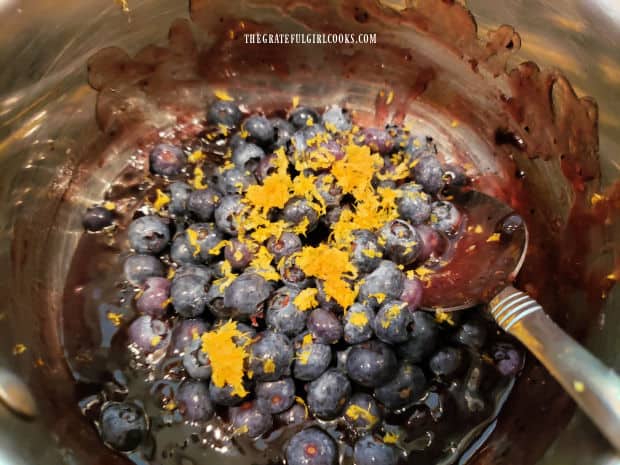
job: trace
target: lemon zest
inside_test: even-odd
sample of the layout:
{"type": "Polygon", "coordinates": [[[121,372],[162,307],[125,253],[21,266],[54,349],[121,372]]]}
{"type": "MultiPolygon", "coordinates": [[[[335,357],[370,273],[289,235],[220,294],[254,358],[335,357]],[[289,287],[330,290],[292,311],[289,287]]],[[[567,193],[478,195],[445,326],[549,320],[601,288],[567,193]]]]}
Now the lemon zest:
{"type": "Polygon", "coordinates": [[[452,326],[456,325],[455,324],[454,320],[452,318],[448,313],[441,310],[436,310],[435,315],[435,320],[440,324],[445,322],[452,326]]]}
{"type": "Polygon", "coordinates": [[[113,326],[117,327],[121,325],[123,319],[123,315],[119,313],[113,312],[107,312],[106,317],[111,323],[113,326]]]}
{"type": "Polygon", "coordinates": [[[387,432],[384,436],[383,438],[383,442],[387,444],[395,444],[397,443],[399,439],[399,435],[395,433],[391,432],[387,432]]]}
{"type": "Polygon", "coordinates": [[[171,200],[170,197],[163,192],[159,189],[157,189],[156,192],[156,198],[154,202],[153,203],[153,207],[157,212],[161,211],[162,208],[169,204],[171,200]]]}
{"type": "Polygon", "coordinates": [[[193,248],[193,256],[197,256],[201,251],[201,249],[200,245],[198,241],[198,232],[193,229],[189,228],[186,230],[186,234],[188,241],[189,245],[193,248]]]}
{"type": "Polygon", "coordinates": [[[378,418],[370,413],[370,407],[367,409],[355,404],[351,404],[345,411],[345,415],[353,421],[356,421],[361,418],[367,423],[369,427],[374,425],[378,422],[378,418]]]}
{"type": "Polygon", "coordinates": [[[152,347],[155,347],[161,343],[162,338],[160,335],[156,335],[151,338],[150,343],[152,347]]]}
{"type": "Polygon", "coordinates": [[[266,373],[270,374],[275,372],[276,366],[274,362],[271,358],[267,358],[263,363],[263,371],[266,373]]]}
{"type": "Polygon", "coordinates": [[[13,348],[13,355],[20,355],[24,353],[27,349],[26,345],[25,345],[21,343],[17,343],[13,348]]]}
{"type": "Polygon", "coordinates": [[[214,89],[214,94],[219,100],[226,101],[234,101],[233,97],[225,90],[220,89],[216,89],[215,91],[214,89]]]}
{"type": "Polygon", "coordinates": [[[348,323],[352,324],[353,326],[362,327],[368,324],[369,321],[367,315],[363,312],[354,312],[356,313],[351,313],[348,319],[348,323]]]}
{"type": "Polygon", "coordinates": [[[318,302],[316,298],[318,291],[316,288],[306,288],[299,292],[299,294],[294,298],[293,303],[299,310],[304,311],[314,308],[318,307],[318,302]]]}
{"type": "Polygon", "coordinates": [[[292,107],[295,108],[299,105],[300,97],[296,95],[292,97],[292,107]]]}
{"type": "Polygon", "coordinates": [[[607,200],[607,197],[603,195],[598,193],[594,193],[591,197],[590,202],[591,200],[591,205],[594,206],[598,203],[602,201],[607,200]]]}
{"type": "Polygon", "coordinates": [[[487,243],[495,242],[499,242],[500,240],[500,233],[494,233],[490,235],[486,240],[487,243]]]}
{"type": "Polygon", "coordinates": [[[198,166],[197,165],[194,169],[193,173],[194,177],[191,182],[192,186],[196,189],[199,190],[206,189],[208,186],[203,182],[204,180],[204,173],[202,169],[198,166]]]}
{"type": "Polygon", "coordinates": [[[116,209],[116,205],[115,203],[110,201],[106,201],[103,205],[106,210],[112,211],[116,209]]]}
{"type": "Polygon", "coordinates": [[[194,151],[188,156],[188,161],[191,163],[198,163],[204,160],[205,160],[206,156],[200,149],[198,149],[194,151]]]}

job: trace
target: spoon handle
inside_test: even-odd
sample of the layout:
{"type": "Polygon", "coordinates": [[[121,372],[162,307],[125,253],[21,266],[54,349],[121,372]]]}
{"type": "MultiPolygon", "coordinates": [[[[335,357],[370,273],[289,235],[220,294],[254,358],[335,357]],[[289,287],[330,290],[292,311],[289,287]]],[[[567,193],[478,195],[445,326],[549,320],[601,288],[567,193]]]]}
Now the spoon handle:
{"type": "Polygon", "coordinates": [[[597,426],[615,448],[620,451],[620,379],[614,371],[603,364],[555,324],[536,301],[523,292],[509,286],[497,295],[489,304],[490,310],[496,321],[504,330],[519,339],[529,350],[549,371],[597,426]]]}

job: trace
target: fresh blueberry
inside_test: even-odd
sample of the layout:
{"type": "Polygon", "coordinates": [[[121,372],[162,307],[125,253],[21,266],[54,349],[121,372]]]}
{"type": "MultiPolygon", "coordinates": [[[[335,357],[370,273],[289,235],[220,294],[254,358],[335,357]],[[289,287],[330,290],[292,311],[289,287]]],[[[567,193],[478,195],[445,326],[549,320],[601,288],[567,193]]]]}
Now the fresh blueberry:
{"type": "Polygon", "coordinates": [[[167,144],[159,144],[152,149],[149,156],[150,170],[155,174],[166,176],[174,176],[179,174],[185,165],[186,159],[182,150],[178,147],[167,144]]]}
{"type": "Polygon", "coordinates": [[[375,314],[371,308],[365,305],[358,303],[354,303],[347,311],[344,317],[344,340],[350,344],[357,344],[371,339],[373,335],[373,322],[375,318],[375,314]]]}
{"type": "Polygon", "coordinates": [[[137,254],[130,256],[125,260],[123,269],[125,277],[133,286],[141,286],[147,278],[157,276],[164,276],[164,267],[160,260],[151,255],[137,254]]]}
{"type": "Polygon", "coordinates": [[[199,261],[199,255],[195,254],[195,250],[189,243],[184,234],[179,236],[175,237],[170,248],[170,257],[173,262],[178,265],[186,265],[197,264],[199,261]]]}
{"type": "Polygon", "coordinates": [[[176,396],[176,401],[178,405],[179,411],[186,420],[194,422],[208,420],[213,416],[214,412],[212,404],[209,396],[209,392],[206,384],[200,381],[190,380],[185,380],[179,387],[176,396]]]}
{"type": "Polygon", "coordinates": [[[335,344],[343,337],[343,329],[342,324],[337,316],[330,311],[322,308],[317,308],[310,313],[307,322],[307,327],[317,342],[325,344],[335,344]]]}
{"type": "Polygon", "coordinates": [[[365,393],[354,393],[344,410],[343,417],[347,424],[353,429],[358,432],[367,432],[372,431],[378,425],[381,418],[381,413],[377,404],[373,397],[365,393]]]}
{"type": "Polygon", "coordinates": [[[86,230],[93,232],[99,231],[111,225],[114,219],[114,215],[112,211],[100,206],[95,206],[87,209],[83,217],[82,222],[83,225],[86,230]]]}
{"type": "Polygon", "coordinates": [[[252,115],[243,122],[243,129],[248,132],[247,140],[264,147],[268,147],[274,139],[275,133],[273,125],[266,117],[258,115],[252,115]]]}
{"type": "Polygon", "coordinates": [[[207,302],[207,295],[204,282],[202,279],[194,275],[186,275],[173,280],[170,292],[173,305],[178,314],[185,318],[190,318],[195,317],[203,313],[207,302]]]}
{"type": "Polygon", "coordinates": [[[314,110],[310,108],[306,107],[298,107],[292,111],[289,116],[289,120],[297,130],[298,129],[304,128],[312,124],[316,124],[321,122],[319,114],[314,110]]]}
{"type": "Polygon", "coordinates": [[[481,349],[485,342],[487,334],[487,329],[482,321],[472,319],[469,321],[464,323],[455,333],[455,339],[458,343],[475,350],[481,349]]]}
{"type": "Polygon", "coordinates": [[[524,359],[523,355],[513,344],[501,342],[495,344],[491,350],[491,354],[495,362],[495,366],[500,373],[505,376],[514,376],[520,372],[524,365],[524,359]]]}
{"type": "Polygon", "coordinates": [[[295,403],[292,407],[285,411],[277,415],[277,422],[285,426],[291,426],[300,425],[304,423],[307,419],[307,413],[305,407],[299,403],[295,403]]]}
{"type": "Polygon", "coordinates": [[[346,366],[349,354],[354,346],[349,346],[345,348],[347,349],[337,351],[336,354],[336,368],[341,371],[345,373],[346,373],[346,366]]]}
{"type": "Polygon", "coordinates": [[[314,124],[314,125],[301,128],[294,133],[291,139],[291,146],[289,150],[292,150],[292,162],[296,165],[300,163],[302,164],[312,155],[305,152],[309,147],[310,141],[316,138],[319,134],[326,134],[326,130],[322,124],[314,124]]]}
{"type": "Polygon", "coordinates": [[[429,362],[429,368],[436,376],[441,377],[448,378],[457,374],[463,367],[464,358],[461,350],[453,347],[444,347],[432,356],[429,362]]]}
{"type": "Polygon", "coordinates": [[[409,136],[406,146],[404,148],[404,153],[408,155],[409,159],[413,161],[426,156],[432,157],[436,157],[437,151],[436,147],[433,143],[433,139],[430,137],[418,134],[416,134],[409,136]]]}
{"type": "Polygon", "coordinates": [[[224,305],[224,299],[225,289],[221,288],[221,286],[215,283],[207,290],[207,307],[211,314],[217,318],[224,319],[231,318],[233,313],[233,309],[229,308],[224,305]]]}
{"type": "Polygon", "coordinates": [[[405,342],[408,338],[408,326],[411,320],[411,313],[407,308],[407,304],[401,301],[395,300],[389,300],[382,304],[376,315],[374,322],[374,330],[377,338],[387,343],[394,344],[405,342]]]}
{"type": "Polygon", "coordinates": [[[396,465],[398,461],[398,457],[395,448],[374,437],[371,435],[366,435],[357,441],[354,446],[353,457],[356,465],[396,465]]]}
{"type": "Polygon", "coordinates": [[[292,124],[285,120],[281,118],[270,118],[270,122],[274,128],[274,132],[275,140],[273,144],[273,149],[276,149],[282,147],[286,148],[288,144],[295,129],[292,124]]]}
{"type": "Polygon", "coordinates": [[[352,126],[351,120],[349,115],[347,111],[337,105],[332,106],[323,113],[323,122],[328,130],[334,130],[338,132],[342,132],[350,130],[352,126]]]}
{"type": "Polygon", "coordinates": [[[329,228],[336,223],[337,223],[344,209],[349,207],[335,206],[337,207],[328,208],[326,214],[321,217],[320,221],[329,228]]]}
{"type": "Polygon", "coordinates": [[[399,345],[397,349],[399,356],[408,361],[415,363],[421,362],[428,356],[433,353],[437,344],[438,334],[438,327],[433,316],[423,311],[415,311],[412,315],[410,327],[409,339],[404,343],[399,345]]]}
{"type": "Polygon", "coordinates": [[[292,254],[286,257],[278,263],[278,270],[282,280],[285,284],[302,289],[308,287],[312,283],[312,279],[306,276],[304,272],[296,264],[297,254],[292,254]]]}
{"type": "Polygon", "coordinates": [[[150,315],[153,317],[160,318],[164,316],[167,308],[170,289],[170,281],[162,277],[152,277],[146,279],[142,293],[136,302],[137,310],[141,313],[150,315]]]}
{"type": "Polygon", "coordinates": [[[287,377],[277,381],[270,381],[257,383],[255,391],[259,408],[268,413],[275,414],[281,413],[291,407],[295,401],[295,385],[292,378],[287,377]]]}
{"type": "Polygon", "coordinates": [[[415,181],[422,186],[422,187],[426,193],[433,195],[437,194],[444,186],[443,175],[443,170],[439,162],[435,156],[429,155],[424,155],[417,159],[417,162],[413,168],[415,181]]]}
{"type": "Polygon", "coordinates": [[[463,187],[470,183],[470,180],[466,173],[464,169],[457,165],[451,164],[444,167],[444,180],[447,185],[458,187],[463,187]]]}
{"type": "Polygon", "coordinates": [[[422,243],[422,247],[418,256],[418,261],[422,263],[432,256],[440,256],[445,244],[444,238],[433,228],[426,224],[421,224],[416,226],[416,231],[417,231],[422,243]]]}
{"type": "Polygon", "coordinates": [[[325,202],[326,207],[332,207],[339,206],[343,195],[342,188],[337,183],[333,175],[324,173],[317,177],[314,183],[318,192],[325,202]]]}
{"type": "Polygon", "coordinates": [[[397,266],[394,262],[387,260],[382,260],[377,268],[365,277],[363,279],[359,290],[358,299],[361,303],[366,303],[375,309],[379,304],[379,300],[392,299],[397,299],[402,292],[405,275],[397,266]]]}
{"type": "Polygon", "coordinates": [[[261,304],[268,298],[272,291],[272,286],[269,281],[257,274],[252,272],[244,272],[236,278],[224,291],[224,306],[233,309],[233,315],[239,318],[248,318],[254,315],[261,310],[261,304]]]}
{"type": "Polygon", "coordinates": [[[293,370],[293,376],[297,379],[304,381],[310,381],[319,377],[330,365],[332,358],[332,350],[329,345],[312,342],[302,342],[297,345],[293,370]]]}
{"type": "Polygon", "coordinates": [[[256,401],[250,401],[244,403],[237,407],[230,407],[229,414],[234,431],[238,434],[244,434],[251,438],[256,438],[268,432],[273,427],[273,419],[271,414],[262,410],[258,405],[256,401]]]}
{"type": "Polygon", "coordinates": [[[129,344],[138,350],[142,354],[146,355],[164,350],[167,348],[170,342],[170,331],[168,325],[163,321],[155,319],[148,315],[144,315],[135,319],[130,325],[128,329],[128,340],[129,344]]]}
{"type": "Polygon", "coordinates": [[[318,378],[308,384],[307,391],[307,402],[309,410],[319,419],[328,420],[336,418],[342,410],[351,395],[351,385],[346,375],[336,369],[328,369],[318,378]]]}
{"type": "Polygon", "coordinates": [[[147,418],[142,408],[135,404],[130,402],[107,402],[103,407],[99,418],[101,436],[104,442],[113,449],[123,452],[129,452],[134,450],[146,439],[149,427],[147,418]]]}
{"type": "Polygon", "coordinates": [[[219,202],[220,198],[219,194],[213,189],[207,188],[205,189],[199,189],[195,190],[190,194],[187,205],[190,212],[194,217],[200,221],[209,221],[212,217],[215,210],[219,202]]]}
{"type": "Polygon", "coordinates": [[[412,278],[406,278],[403,283],[403,290],[398,300],[405,302],[409,311],[413,311],[417,309],[421,303],[423,292],[423,285],[419,279],[414,277],[412,278]]]}
{"type": "Polygon", "coordinates": [[[387,383],[375,388],[374,395],[376,399],[389,409],[396,410],[410,405],[417,401],[424,392],[426,385],[426,379],[424,373],[418,366],[405,362],[399,366],[398,370],[387,383]]]}
{"type": "Polygon", "coordinates": [[[185,238],[193,249],[193,255],[198,251],[198,255],[204,262],[209,263],[213,261],[217,256],[209,252],[222,241],[224,236],[213,223],[193,223],[185,231],[185,238]]]}
{"type": "Polygon", "coordinates": [[[296,234],[288,232],[283,232],[278,238],[275,236],[271,236],[268,240],[266,246],[269,252],[274,255],[275,262],[278,262],[283,257],[291,255],[296,252],[300,251],[302,247],[301,239],[296,234]]]}
{"type": "Polygon", "coordinates": [[[353,233],[353,239],[351,243],[351,261],[360,272],[369,273],[378,267],[381,262],[382,256],[382,249],[378,242],[377,238],[374,233],[368,230],[355,230],[353,233]]]}
{"type": "Polygon", "coordinates": [[[287,465],[337,465],[338,452],[336,444],[332,438],[322,430],[317,428],[312,427],[301,431],[295,434],[288,443],[285,450],[285,457],[287,465]]]}
{"type": "Polygon", "coordinates": [[[233,340],[237,345],[242,346],[248,344],[256,337],[257,333],[256,329],[246,324],[240,322],[236,322],[236,327],[240,335],[234,336],[233,340]]]}
{"type": "Polygon", "coordinates": [[[265,155],[265,153],[263,149],[257,145],[252,143],[243,143],[236,147],[232,154],[232,161],[236,167],[242,170],[248,170],[253,171],[265,155]]]}
{"type": "Polygon", "coordinates": [[[378,242],[383,245],[386,253],[390,259],[399,264],[408,265],[414,262],[417,258],[422,247],[422,242],[415,228],[410,224],[402,220],[397,219],[386,223],[381,229],[378,234],[378,242]]]}
{"type": "Polygon", "coordinates": [[[249,169],[244,169],[233,167],[234,168],[227,169],[217,175],[216,184],[218,190],[225,195],[241,194],[245,192],[249,186],[256,184],[256,178],[249,169]]]}
{"type": "Polygon", "coordinates": [[[212,280],[213,276],[211,269],[205,266],[192,264],[188,264],[179,268],[176,272],[173,278],[173,281],[184,276],[191,275],[195,276],[201,279],[205,286],[212,280]]]}
{"type": "Polygon", "coordinates": [[[273,174],[277,171],[277,156],[274,154],[269,154],[261,159],[254,170],[254,174],[259,183],[264,183],[265,179],[273,174]]]}
{"type": "Polygon", "coordinates": [[[199,380],[205,380],[210,378],[212,373],[212,368],[210,360],[207,353],[202,350],[202,343],[200,339],[196,339],[191,341],[189,345],[184,350],[183,361],[183,365],[187,373],[191,378],[199,380]]]}
{"type": "Polygon", "coordinates": [[[169,186],[170,196],[170,203],[168,207],[170,213],[177,216],[184,215],[187,213],[188,200],[192,189],[189,185],[183,182],[174,182],[169,186]]]}
{"type": "Polygon", "coordinates": [[[215,211],[215,222],[218,228],[231,236],[237,236],[239,226],[238,221],[245,207],[244,206],[241,201],[241,196],[237,195],[228,195],[223,197],[220,204],[215,211]]]}
{"type": "Polygon", "coordinates": [[[160,216],[151,215],[138,218],[131,222],[128,229],[128,235],[130,246],[138,253],[143,253],[158,254],[164,250],[170,239],[170,232],[168,226],[160,216]]]}
{"type": "Polygon", "coordinates": [[[390,153],[394,148],[394,141],[386,129],[374,128],[367,128],[363,130],[359,140],[362,144],[370,147],[373,152],[377,152],[383,155],[390,153]]]}
{"type": "Polygon", "coordinates": [[[242,135],[238,132],[237,132],[231,136],[228,140],[228,148],[232,151],[236,150],[238,147],[246,142],[245,138],[241,136],[242,135]]]}
{"type": "Polygon", "coordinates": [[[217,100],[211,104],[207,111],[207,120],[209,124],[216,125],[223,125],[230,128],[237,126],[241,118],[241,113],[237,105],[233,102],[221,100],[217,100]]]}
{"type": "Polygon", "coordinates": [[[429,195],[423,191],[421,185],[413,183],[409,183],[399,186],[399,196],[397,199],[398,212],[403,219],[414,225],[421,224],[429,219],[431,212],[431,199],[429,195]]]}
{"type": "Polygon", "coordinates": [[[458,228],[461,222],[462,216],[458,209],[451,202],[445,201],[433,202],[430,218],[430,224],[433,229],[448,234],[453,234],[458,228]]]}
{"type": "Polygon", "coordinates": [[[232,269],[237,271],[245,269],[254,257],[254,255],[248,246],[248,244],[241,241],[233,237],[224,248],[224,254],[226,261],[231,264],[232,269]]]}
{"type": "Polygon", "coordinates": [[[282,377],[290,375],[290,368],[293,357],[293,349],[290,341],[285,335],[267,330],[259,334],[250,347],[249,370],[253,372],[254,379],[261,381],[274,381],[282,377]]]}
{"type": "Polygon", "coordinates": [[[185,351],[185,348],[200,337],[204,332],[208,331],[209,327],[208,323],[201,319],[185,319],[181,320],[177,320],[172,331],[172,348],[174,353],[177,354],[185,351]]]}
{"type": "Polygon", "coordinates": [[[300,224],[307,219],[308,225],[306,231],[312,231],[318,225],[319,217],[317,212],[306,198],[294,197],[288,201],[282,211],[282,219],[288,223],[295,226],[300,224]]]}
{"type": "Polygon", "coordinates": [[[218,405],[227,406],[233,406],[238,404],[243,401],[244,397],[241,397],[233,392],[233,388],[227,384],[221,387],[216,386],[211,379],[209,386],[209,396],[212,402],[218,405]]]}
{"type": "Polygon", "coordinates": [[[397,360],[395,355],[391,348],[385,343],[376,340],[373,340],[353,346],[347,358],[346,367],[347,373],[352,380],[363,386],[370,387],[377,387],[387,382],[393,375],[397,367],[397,360]]]}
{"type": "Polygon", "coordinates": [[[307,316],[307,312],[301,310],[295,305],[294,300],[300,292],[299,289],[288,286],[284,286],[275,292],[266,305],[266,323],[268,328],[274,331],[283,333],[288,336],[294,336],[298,334],[305,328],[307,316]]]}

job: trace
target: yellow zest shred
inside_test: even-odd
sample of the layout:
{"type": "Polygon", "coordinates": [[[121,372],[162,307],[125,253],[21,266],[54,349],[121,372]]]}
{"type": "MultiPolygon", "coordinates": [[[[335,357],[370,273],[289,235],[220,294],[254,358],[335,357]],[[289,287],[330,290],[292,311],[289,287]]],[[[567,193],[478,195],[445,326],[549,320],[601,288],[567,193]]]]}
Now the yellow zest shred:
{"type": "Polygon", "coordinates": [[[168,298],[162,302],[161,307],[161,308],[165,309],[166,307],[172,303],[172,298],[168,297],[170,298],[168,298]]]}
{"type": "Polygon", "coordinates": [[[394,93],[393,90],[390,90],[387,97],[386,102],[387,105],[390,105],[392,102],[394,97],[394,93]]]}
{"type": "Polygon", "coordinates": [[[193,256],[197,256],[201,251],[201,248],[199,243],[198,242],[198,232],[190,228],[186,229],[186,233],[189,244],[193,249],[193,256]]]}
{"type": "Polygon", "coordinates": [[[573,386],[576,392],[581,393],[583,393],[585,390],[585,385],[583,382],[579,381],[574,381],[573,384],[573,386]]]}
{"type": "Polygon", "coordinates": [[[151,338],[150,343],[152,347],[155,347],[161,343],[162,338],[160,335],[156,335],[151,338]]]}
{"type": "Polygon", "coordinates": [[[372,179],[375,173],[383,166],[383,162],[378,154],[371,154],[369,146],[360,146],[353,144],[348,144],[345,149],[345,156],[340,160],[334,161],[331,171],[344,193],[348,193],[352,194],[359,200],[366,197],[372,179]]]}
{"type": "Polygon", "coordinates": [[[395,304],[391,306],[390,307],[385,314],[385,320],[381,324],[383,328],[388,328],[396,318],[400,315],[401,311],[401,307],[399,304],[395,304]]]}
{"type": "Polygon", "coordinates": [[[383,438],[383,442],[387,444],[395,444],[397,443],[399,439],[399,435],[395,433],[391,432],[387,432],[384,436],[383,438]]]}
{"type": "Polygon", "coordinates": [[[199,149],[191,153],[188,158],[188,161],[195,164],[201,162],[206,159],[206,155],[199,149]]]}
{"type": "Polygon", "coordinates": [[[173,279],[176,273],[176,269],[172,267],[170,267],[167,272],[167,274],[166,279],[171,280],[173,279]]]}
{"type": "Polygon", "coordinates": [[[499,242],[500,240],[500,233],[493,233],[487,238],[486,242],[488,243],[495,242],[499,242]]]}
{"type": "Polygon", "coordinates": [[[379,305],[386,299],[386,294],[384,293],[374,293],[369,295],[370,298],[375,298],[379,305]]]}
{"type": "Polygon", "coordinates": [[[274,362],[271,358],[267,358],[263,363],[263,368],[264,372],[269,374],[275,372],[276,366],[274,362]]]}
{"type": "Polygon", "coordinates": [[[309,333],[305,335],[304,336],[302,339],[302,345],[309,345],[313,344],[313,337],[311,333],[309,333]]]}
{"type": "Polygon", "coordinates": [[[237,323],[231,320],[214,330],[203,333],[201,337],[203,351],[208,354],[212,369],[212,381],[214,385],[220,388],[230,384],[232,390],[231,394],[243,397],[248,394],[243,384],[244,370],[244,365],[248,357],[247,346],[252,342],[246,338],[245,342],[241,346],[234,341],[242,338],[243,334],[237,327],[237,323]]]}
{"type": "Polygon", "coordinates": [[[198,190],[205,189],[208,187],[203,181],[204,181],[204,173],[202,169],[198,166],[197,165],[194,169],[193,173],[194,177],[191,182],[192,186],[196,189],[198,190]]]}
{"type": "Polygon", "coordinates": [[[223,261],[221,270],[224,276],[214,281],[214,285],[218,286],[218,289],[222,292],[236,279],[238,275],[232,272],[232,265],[227,260],[223,261]]]}
{"type": "Polygon", "coordinates": [[[280,275],[272,265],[273,256],[266,247],[261,245],[255,253],[254,257],[249,265],[254,272],[260,275],[265,279],[271,281],[280,281],[280,275]]]}
{"type": "Polygon", "coordinates": [[[301,291],[293,300],[294,305],[300,310],[304,311],[318,307],[318,302],[316,298],[318,291],[316,288],[306,288],[301,291]]]}
{"type": "Polygon", "coordinates": [[[194,328],[191,329],[192,340],[196,340],[200,338],[200,335],[198,329],[194,327],[194,328]]]}
{"type": "Polygon", "coordinates": [[[217,90],[214,90],[214,94],[219,100],[228,101],[234,101],[234,100],[226,90],[219,89],[215,89],[217,90]]]}
{"type": "Polygon", "coordinates": [[[309,116],[306,121],[306,126],[311,127],[314,125],[314,121],[312,117],[310,116],[309,116]]]}
{"type": "Polygon", "coordinates": [[[311,355],[311,349],[305,349],[300,352],[297,357],[297,360],[300,364],[305,365],[308,363],[310,355],[311,355]]]}
{"type": "Polygon", "coordinates": [[[420,266],[414,270],[415,275],[421,280],[424,281],[430,280],[430,276],[435,272],[433,270],[422,266],[420,266]]]}
{"type": "Polygon", "coordinates": [[[13,347],[13,355],[20,355],[24,353],[27,349],[26,345],[19,343],[13,347]]]}
{"type": "Polygon", "coordinates": [[[601,194],[595,193],[591,196],[590,202],[591,200],[591,205],[594,206],[598,203],[604,200],[607,200],[607,197],[601,194]]]}
{"type": "Polygon", "coordinates": [[[307,418],[309,415],[309,413],[307,405],[304,400],[304,399],[298,396],[295,396],[295,401],[299,404],[303,406],[305,410],[305,417],[307,418]]]}
{"type": "Polygon", "coordinates": [[[445,322],[452,326],[456,325],[455,324],[454,320],[452,318],[448,313],[441,310],[436,310],[435,315],[435,320],[440,324],[445,322]]]}
{"type": "Polygon", "coordinates": [[[295,108],[299,105],[300,97],[296,95],[292,97],[292,107],[295,108]]]}
{"type": "Polygon", "coordinates": [[[170,197],[163,192],[159,189],[157,189],[156,192],[156,198],[153,204],[153,208],[158,212],[164,207],[169,204],[171,200],[170,197]]]}
{"type": "Polygon", "coordinates": [[[366,314],[362,312],[357,312],[350,314],[350,317],[348,318],[348,322],[354,326],[361,327],[365,326],[369,322],[368,318],[366,314]]]}
{"type": "Polygon", "coordinates": [[[378,418],[370,413],[370,407],[367,409],[355,404],[352,404],[347,408],[344,415],[353,421],[355,421],[361,418],[369,425],[367,426],[372,426],[376,424],[378,420],[378,418]]]}
{"type": "Polygon", "coordinates": [[[163,409],[170,412],[176,409],[177,407],[177,405],[172,399],[164,404],[163,409]]]}
{"type": "Polygon", "coordinates": [[[113,326],[117,327],[121,325],[123,319],[123,315],[119,313],[113,312],[107,312],[106,317],[112,324],[113,326]]]}
{"type": "Polygon", "coordinates": [[[362,249],[362,254],[370,258],[381,258],[384,256],[383,255],[379,250],[371,249],[364,249],[363,251],[362,249]]]}
{"type": "Polygon", "coordinates": [[[209,249],[208,253],[211,255],[219,255],[222,249],[231,244],[230,241],[226,240],[222,240],[217,244],[210,249],[209,249]]]}
{"type": "Polygon", "coordinates": [[[246,423],[238,428],[235,429],[232,434],[234,436],[238,436],[244,434],[246,434],[249,430],[249,429],[246,423]]]}
{"type": "Polygon", "coordinates": [[[103,205],[104,208],[110,211],[112,211],[116,209],[116,205],[115,203],[110,201],[106,201],[103,205]]]}

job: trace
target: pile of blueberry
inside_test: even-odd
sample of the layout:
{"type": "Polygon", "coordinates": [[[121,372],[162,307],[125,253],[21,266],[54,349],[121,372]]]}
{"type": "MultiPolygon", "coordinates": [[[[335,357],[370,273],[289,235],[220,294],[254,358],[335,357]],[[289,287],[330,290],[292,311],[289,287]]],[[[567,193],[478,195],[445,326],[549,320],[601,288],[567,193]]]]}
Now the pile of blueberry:
{"type": "MultiPolygon", "coordinates": [[[[149,172],[159,187],[155,197],[147,198],[125,231],[115,227],[113,207],[99,206],[87,210],[83,224],[88,231],[111,230],[117,235],[126,234],[131,252],[124,264],[125,279],[135,290],[136,317],[126,328],[130,353],[145,366],[156,366],[172,354],[178,356],[183,366],[174,373],[180,383],[165,408],[177,410],[185,421],[203,425],[217,417],[228,425],[231,434],[255,438],[265,437],[282,427],[293,428],[282,455],[289,465],[334,465],[338,460],[341,439],[346,436],[356,465],[394,465],[407,454],[401,447],[407,433],[387,427],[385,420],[414,406],[429,391],[464,377],[470,359],[485,355],[493,369],[507,377],[516,374],[523,360],[518,350],[506,344],[484,349],[488,325],[475,315],[467,320],[419,310],[425,283],[451,241],[458,240],[463,218],[442,192],[447,184],[464,185],[468,179],[458,167],[441,166],[432,139],[418,136],[400,125],[381,129],[356,127],[347,111],[334,105],[321,114],[308,107],[295,107],[285,117],[244,116],[235,102],[220,98],[209,107],[203,132],[182,145],[156,144],[148,155],[149,172]],[[368,168],[346,165],[348,158],[373,160],[375,173],[363,180],[368,168]],[[310,180],[306,190],[296,187],[280,200],[279,180],[300,184],[310,180]],[[257,198],[268,207],[259,214],[248,212],[258,192],[273,198],[257,198]],[[333,291],[343,285],[350,301],[333,291]],[[330,270],[344,266],[347,271],[335,276],[330,270]],[[339,162],[352,173],[332,168],[339,162]],[[335,261],[311,262],[333,256],[335,261]],[[334,431],[347,431],[340,438],[334,431]]],[[[107,401],[97,423],[105,444],[123,453],[136,449],[148,436],[149,420],[138,403],[107,401]]]]}

